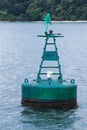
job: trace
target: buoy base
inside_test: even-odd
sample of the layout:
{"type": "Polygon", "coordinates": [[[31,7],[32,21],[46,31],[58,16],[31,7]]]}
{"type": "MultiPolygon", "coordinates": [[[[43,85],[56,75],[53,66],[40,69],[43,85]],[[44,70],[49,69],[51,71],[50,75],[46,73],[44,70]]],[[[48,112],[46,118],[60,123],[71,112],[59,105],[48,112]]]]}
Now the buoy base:
{"type": "Polygon", "coordinates": [[[76,108],[77,104],[77,101],[75,99],[71,100],[64,100],[58,101],[60,100],[56,101],[41,101],[29,99],[22,99],[21,104],[24,106],[30,106],[39,108],[43,107],[44,108],[76,108]]]}

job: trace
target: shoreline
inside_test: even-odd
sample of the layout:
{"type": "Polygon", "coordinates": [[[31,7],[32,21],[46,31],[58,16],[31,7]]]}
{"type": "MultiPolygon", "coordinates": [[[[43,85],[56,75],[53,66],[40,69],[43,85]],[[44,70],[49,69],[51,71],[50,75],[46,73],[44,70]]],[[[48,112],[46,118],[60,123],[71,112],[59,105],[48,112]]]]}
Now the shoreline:
{"type": "MultiPolygon", "coordinates": [[[[81,20],[75,21],[70,21],[64,20],[66,21],[52,21],[52,23],[58,23],[56,22],[61,23],[87,23],[87,20],[83,20],[79,21],[81,20]]],[[[45,21],[17,21],[19,20],[15,21],[17,20],[13,21],[6,20],[4,21],[5,20],[0,20],[0,24],[2,22],[29,22],[30,23],[35,22],[40,23],[45,21]]]]}

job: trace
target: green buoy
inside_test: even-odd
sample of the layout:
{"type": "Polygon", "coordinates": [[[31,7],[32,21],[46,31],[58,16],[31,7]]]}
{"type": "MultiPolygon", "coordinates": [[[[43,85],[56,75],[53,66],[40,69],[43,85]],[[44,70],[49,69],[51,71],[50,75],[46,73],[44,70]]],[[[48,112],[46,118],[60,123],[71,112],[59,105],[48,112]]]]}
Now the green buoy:
{"type": "Polygon", "coordinates": [[[30,81],[27,80],[29,79],[25,79],[23,84],[22,85],[22,99],[21,101],[23,106],[44,107],[55,108],[72,108],[77,106],[77,86],[74,79],[72,79],[69,81],[63,80],[62,76],[61,67],[59,60],[58,49],[56,45],[56,38],[63,37],[61,34],[54,34],[52,30],[51,29],[48,33],[48,24],[51,23],[51,20],[49,12],[44,19],[46,24],[46,30],[44,35],[38,35],[38,37],[43,37],[47,40],[45,40],[45,45],[43,50],[42,59],[40,64],[39,69],[36,80],[30,81]]]}

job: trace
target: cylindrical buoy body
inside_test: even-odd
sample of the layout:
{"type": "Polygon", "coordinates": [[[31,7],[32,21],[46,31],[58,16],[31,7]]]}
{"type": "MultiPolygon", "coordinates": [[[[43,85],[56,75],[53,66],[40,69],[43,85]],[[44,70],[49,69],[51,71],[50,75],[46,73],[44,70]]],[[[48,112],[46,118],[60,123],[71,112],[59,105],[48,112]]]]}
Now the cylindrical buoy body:
{"type": "Polygon", "coordinates": [[[37,82],[39,81],[32,81],[31,83],[29,82],[24,82],[22,85],[22,104],[23,106],[27,106],[44,107],[49,107],[53,108],[68,107],[66,108],[76,107],[77,103],[77,86],[73,81],[71,82],[64,81],[60,82],[59,80],[40,80],[42,81],[37,82]]]}

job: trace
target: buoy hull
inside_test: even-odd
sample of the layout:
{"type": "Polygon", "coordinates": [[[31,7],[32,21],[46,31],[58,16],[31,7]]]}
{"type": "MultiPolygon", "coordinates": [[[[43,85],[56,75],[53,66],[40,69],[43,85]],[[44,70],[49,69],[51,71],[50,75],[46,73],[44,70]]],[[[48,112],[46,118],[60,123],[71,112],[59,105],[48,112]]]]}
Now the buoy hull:
{"type": "Polygon", "coordinates": [[[46,108],[75,108],[77,105],[77,100],[73,100],[75,99],[71,100],[63,100],[57,101],[59,100],[55,101],[50,101],[52,100],[48,101],[35,100],[29,99],[22,99],[22,102],[21,102],[23,106],[31,106],[41,108],[39,107],[46,108]]]}
{"type": "Polygon", "coordinates": [[[22,98],[21,102],[23,106],[27,106],[42,107],[59,108],[65,107],[69,108],[73,107],[72,108],[77,106],[77,85],[74,83],[70,83],[63,81],[65,82],[61,82],[53,80],[51,81],[45,81],[29,83],[23,83],[22,86],[22,98]]]}

